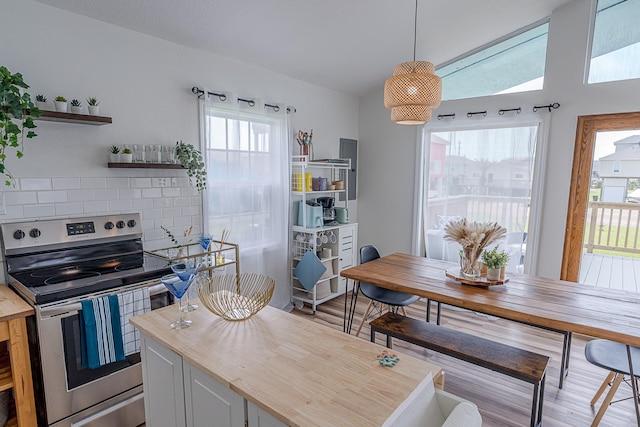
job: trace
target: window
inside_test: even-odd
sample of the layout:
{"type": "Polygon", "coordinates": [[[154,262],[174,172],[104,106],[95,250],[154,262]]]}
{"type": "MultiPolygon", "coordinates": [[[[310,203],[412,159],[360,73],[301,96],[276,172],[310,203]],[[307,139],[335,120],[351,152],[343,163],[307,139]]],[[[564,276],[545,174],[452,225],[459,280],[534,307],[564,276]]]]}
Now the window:
{"type": "Polygon", "coordinates": [[[640,78],[640,25],[640,0],[598,0],[597,5],[591,50],[591,58],[588,79],[588,83],[593,83],[640,78]]]}
{"type": "Polygon", "coordinates": [[[290,302],[290,281],[288,265],[289,169],[289,124],[285,112],[269,114],[238,110],[228,110],[213,104],[202,102],[202,124],[204,153],[207,166],[207,187],[204,206],[205,231],[217,239],[224,228],[230,230],[229,241],[239,244],[242,271],[267,274],[276,280],[277,285],[271,304],[281,308],[290,302]]]}
{"type": "Polygon", "coordinates": [[[494,221],[507,228],[507,236],[499,246],[511,256],[506,270],[524,272],[527,236],[534,225],[530,224],[535,153],[538,136],[538,125],[523,125],[511,127],[448,131],[432,131],[428,134],[430,162],[440,160],[444,166],[443,173],[436,176],[430,174],[423,199],[426,205],[423,209],[424,239],[427,257],[454,262],[458,261],[460,247],[458,243],[443,240],[444,228],[450,220],[464,218],[470,221],[494,221]]]}
{"type": "Polygon", "coordinates": [[[519,92],[543,89],[548,30],[548,22],[535,27],[454,61],[438,68],[436,74],[442,78],[443,100],[459,99],[514,92],[519,92]]]}

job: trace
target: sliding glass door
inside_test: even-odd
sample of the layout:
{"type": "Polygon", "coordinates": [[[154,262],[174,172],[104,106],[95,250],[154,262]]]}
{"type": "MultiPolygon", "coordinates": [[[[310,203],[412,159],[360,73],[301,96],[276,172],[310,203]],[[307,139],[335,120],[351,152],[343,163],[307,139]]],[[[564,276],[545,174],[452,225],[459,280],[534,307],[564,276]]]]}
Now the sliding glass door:
{"type": "Polygon", "coordinates": [[[424,247],[427,257],[458,263],[460,246],[456,243],[445,241],[443,237],[445,224],[454,219],[465,218],[470,221],[496,222],[507,228],[507,238],[500,243],[500,248],[510,255],[507,272],[524,272],[527,259],[526,252],[532,225],[530,220],[535,166],[535,156],[539,130],[538,124],[527,124],[522,126],[477,128],[464,130],[426,131],[426,144],[424,152],[429,161],[424,174],[423,215],[424,247]]]}

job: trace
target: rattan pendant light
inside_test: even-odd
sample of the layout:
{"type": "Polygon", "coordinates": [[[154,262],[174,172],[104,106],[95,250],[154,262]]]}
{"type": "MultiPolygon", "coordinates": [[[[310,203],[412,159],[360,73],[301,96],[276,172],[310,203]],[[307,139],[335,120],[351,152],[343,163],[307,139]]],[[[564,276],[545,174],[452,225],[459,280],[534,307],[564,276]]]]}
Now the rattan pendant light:
{"type": "Polygon", "coordinates": [[[432,109],[440,105],[442,88],[441,79],[435,75],[435,68],[432,63],[425,61],[416,61],[417,19],[417,11],[418,1],[416,0],[414,27],[414,50],[413,61],[399,64],[394,68],[393,75],[385,82],[384,95],[384,107],[391,109],[391,121],[400,124],[417,125],[427,123],[431,118],[432,109]]]}

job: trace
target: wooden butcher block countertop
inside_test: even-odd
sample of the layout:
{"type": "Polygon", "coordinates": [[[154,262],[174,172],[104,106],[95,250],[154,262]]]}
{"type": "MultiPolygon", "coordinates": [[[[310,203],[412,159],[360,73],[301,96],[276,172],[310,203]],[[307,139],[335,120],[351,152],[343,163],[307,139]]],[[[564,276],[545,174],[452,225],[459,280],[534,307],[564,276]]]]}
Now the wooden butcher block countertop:
{"type": "Polygon", "coordinates": [[[395,367],[382,367],[376,357],[384,347],[330,328],[271,307],[266,307],[253,317],[245,321],[229,322],[213,314],[201,305],[199,309],[188,314],[193,323],[188,329],[178,330],[170,329],[169,324],[176,320],[178,314],[176,306],[169,306],[134,318],[130,321],[145,334],[182,356],[187,361],[209,374],[213,378],[290,426],[380,426],[395,409],[430,372],[437,381],[442,377],[441,367],[399,353],[400,360],[395,367]]]}

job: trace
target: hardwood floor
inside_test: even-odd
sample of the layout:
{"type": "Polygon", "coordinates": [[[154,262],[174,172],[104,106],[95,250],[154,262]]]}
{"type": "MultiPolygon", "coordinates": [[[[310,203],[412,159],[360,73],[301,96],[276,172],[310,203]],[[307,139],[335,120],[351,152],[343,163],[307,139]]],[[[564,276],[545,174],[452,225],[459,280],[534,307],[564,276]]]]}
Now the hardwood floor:
{"type": "MultiPolygon", "coordinates": [[[[592,365],[584,359],[584,347],[588,338],[574,334],[570,357],[570,371],[562,389],[558,389],[559,371],[562,342],[562,335],[500,319],[447,306],[443,306],[441,323],[446,326],[549,356],[551,360],[546,380],[543,413],[543,427],[590,426],[600,402],[592,409],[589,402],[607,374],[605,370],[592,365]]],[[[443,367],[446,373],[445,390],[476,403],[483,417],[483,427],[529,426],[532,395],[532,385],[401,341],[394,340],[394,349],[402,353],[426,360],[443,367]]],[[[340,297],[319,305],[314,316],[309,306],[292,310],[294,314],[342,331],[344,298],[340,297]]],[[[629,399],[610,406],[599,425],[603,427],[637,426],[633,402],[629,399]]],[[[407,314],[411,317],[425,319],[426,303],[419,301],[408,308],[407,314]]],[[[368,301],[360,296],[353,330],[354,334],[368,301]]],[[[631,388],[622,384],[613,401],[631,396],[631,388]]],[[[360,335],[360,339],[369,340],[370,331],[366,323],[360,335]]],[[[377,342],[384,347],[384,338],[379,334],[377,342]]],[[[433,322],[435,318],[435,303],[432,309],[433,322]]]]}

